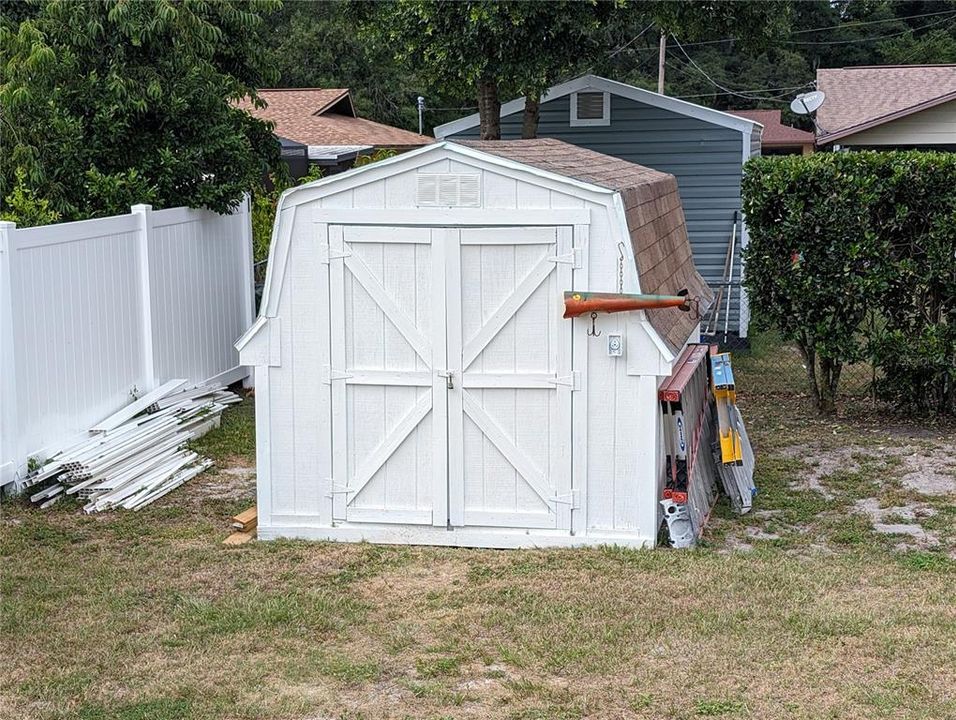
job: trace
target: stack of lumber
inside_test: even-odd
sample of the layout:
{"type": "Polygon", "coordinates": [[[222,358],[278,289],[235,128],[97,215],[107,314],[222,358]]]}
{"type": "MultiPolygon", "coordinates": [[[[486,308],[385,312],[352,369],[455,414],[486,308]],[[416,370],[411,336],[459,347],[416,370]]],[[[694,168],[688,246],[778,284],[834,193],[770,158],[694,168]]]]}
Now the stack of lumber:
{"type": "Polygon", "coordinates": [[[241,402],[241,398],[220,385],[204,385],[184,389],[187,380],[173,380],[136,400],[90,429],[90,437],[52,454],[45,464],[26,478],[25,487],[45,486],[30,496],[31,501],[43,508],[49,507],[65,496],[74,495],[86,500],[85,511],[89,513],[116,508],[139,510],[206,470],[213,462],[188,449],[187,443],[218,426],[222,411],[229,405],[241,402]]]}
{"type": "Polygon", "coordinates": [[[232,526],[236,531],[226,538],[222,543],[228,545],[236,545],[243,544],[253,539],[257,524],[257,507],[254,506],[232,517],[232,526]]]}

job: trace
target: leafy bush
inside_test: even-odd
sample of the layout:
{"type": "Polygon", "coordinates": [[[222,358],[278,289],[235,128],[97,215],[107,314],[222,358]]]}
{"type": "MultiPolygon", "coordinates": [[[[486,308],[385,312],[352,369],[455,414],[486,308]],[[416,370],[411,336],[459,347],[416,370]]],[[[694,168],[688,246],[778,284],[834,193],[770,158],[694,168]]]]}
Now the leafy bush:
{"type": "MultiPolygon", "coordinates": [[[[252,204],[252,216],[254,261],[258,263],[268,259],[271,237],[278,200],[285,190],[295,185],[302,185],[323,178],[323,168],[318,165],[312,165],[308,173],[292,183],[276,175],[270,177],[272,190],[259,190],[254,194],[252,204]]],[[[394,150],[380,147],[369,154],[357,156],[354,166],[359,167],[393,157],[399,154],[394,150]]]]}
{"type": "Polygon", "coordinates": [[[866,358],[883,370],[884,379],[877,389],[892,400],[940,412],[954,411],[954,366],[956,351],[956,155],[908,151],[833,153],[777,158],[757,158],[747,163],[743,186],[744,206],[751,238],[745,253],[746,285],[757,317],[765,318],[788,339],[795,342],[803,354],[812,393],[821,412],[833,412],[843,364],[866,358]],[[862,324],[867,314],[874,314],[880,322],[862,324]]]}
{"type": "Polygon", "coordinates": [[[276,75],[266,61],[261,37],[269,28],[266,18],[280,5],[274,0],[236,0],[226,3],[192,2],[127,2],[120,0],[84,3],[38,0],[28,4],[4,3],[0,27],[0,103],[3,115],[0,131],[4,160],[0,167],[0,197],[7,197],[16,186],[15,168],[24,169],[26,185],[67,221],[128,212],[130,201],[164,207],[205,207],[220,213],[232,211],[268,169],[280,163],[280,150],[269,125],[234,105],[245,96],[257,103],[256,88],[270,86],[276,75]]]}
{"type": "Polygon", "coordinates": [[[25,169],[19,167],[14,170],[15,181],[12,191],[3,199],[3,206],[0,210],[0,220],[14,222],[21,227],[27,227],[50,224],[58,222],[60,218],[60,214],[51,208],[49,200],[37,196],[31,188],[27,186],[25,169]]]}
{"type": "Polygon", "coordinates": [[[287,173],[275,173],[269,176],[271,189],[260,188],[253,194],[252,203],[252,216],[253,250],[254,262],[258,263],[268,259],[272,233],[278,201],[282,193],[290,187],[307,183],[321,178],[323,174],[321,166],[312,165],[307,174],[294,182],[290,182],[287,173]]]}

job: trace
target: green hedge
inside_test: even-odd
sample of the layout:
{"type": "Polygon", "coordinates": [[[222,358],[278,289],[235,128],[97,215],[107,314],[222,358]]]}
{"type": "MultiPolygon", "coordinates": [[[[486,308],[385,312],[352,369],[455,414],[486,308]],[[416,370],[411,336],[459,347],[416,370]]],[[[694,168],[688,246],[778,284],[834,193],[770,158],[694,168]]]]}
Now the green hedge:
{"type": "Polygon", "coordinates": [[[881,369],[878,393],[912,409],[956,413],[956,154],[908,151],[828,153],[803,156],[752,159],[745,167],[743,203],[751,238],[745,253],[747,288],[755,316],[766,318],[802,350],[812,390],[820,411],[832,412],[844,363],[866,359],[881,369]]]}

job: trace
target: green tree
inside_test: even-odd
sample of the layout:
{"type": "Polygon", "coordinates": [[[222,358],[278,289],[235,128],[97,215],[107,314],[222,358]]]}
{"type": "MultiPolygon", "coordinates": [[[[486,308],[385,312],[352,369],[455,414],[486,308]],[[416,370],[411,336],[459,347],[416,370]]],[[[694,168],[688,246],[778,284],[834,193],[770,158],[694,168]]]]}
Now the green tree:
{"type": "MultiPolygon", "coordinates": [[[[280,87],[300,87],[349,88],[359,115],[397,126],[417,129],[416,97],[424,88],[415,69],[394,61],[392,49],[387,43],[371,42],[356,32],[356,20],[374,9],[367,3],[327,0],[320,2],[288,2],[272,17],[264,37],[268,62],[278,73],[278,82],[280,87]]],[[[457,103],[459,98],[448,98],[457,103]]]]}
{"type": "Polygon", "coordinates": [[[736,31],[744,44],[763,45],[786,28],[789,16],[789,3],[742,2],[738,3],[670,1],[666,2],[572,2],[442,2],[438,0],[402,0],[377,6],[366,16],[363,26],[370,37],[394,46],[397,60],[418,68],[435,83],[457,88],[463,96],[470,90],[474,91],[481,120],[481,138],[499,139],[500,98],[504,93],[526,95],[524,137],[535,137],[537,126],[537,107],[540,93],[557,80],[585,69],[601,59],[609,34],[625,32],[644,24],[643,34],[653,26],[672,34],[678,29],[690,41],[710,32],[736,31]]]}
{"type": "Polygon", "coordinates": [[[217,2],[202,0],[103,1],[82,3],[42,0],[4,19],[0,29],[0,64],[2,68],[0,137],[6,157],[0,175],[0,197],[6,197],[17,184],[17,171],[23,172],[28,190],[67,220],[127,211],[129,202],[149,202],[163,207],[184,205],[226,212],[237,204],[244,192],[257,185],[265,171],[279,163],[279,149],[268,125],[235,108],[231,102],[254,93],[272,77],[263,61],[263,47],[259,37],[264,15],[278,7],[272,0],[217,2]]]}

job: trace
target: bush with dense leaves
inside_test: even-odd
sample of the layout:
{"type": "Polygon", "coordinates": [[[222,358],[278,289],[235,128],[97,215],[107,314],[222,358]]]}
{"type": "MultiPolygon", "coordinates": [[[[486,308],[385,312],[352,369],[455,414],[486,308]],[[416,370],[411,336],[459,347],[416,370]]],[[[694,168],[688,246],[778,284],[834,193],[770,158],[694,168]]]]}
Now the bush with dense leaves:
{"type": "Polygon", "coordinates": [[[756,316],[764,319],[797,344],[803,354],[813,395],[822,413],[834,410],[841,370],[846,363],[867,359],[882,371],[877,390],[885,397],[915,409],[952,413],[956,410],[956,160],[953,154],[909,151],[883,152],[821,153],[809,156],[754,159],[747,164],[743,186],[744,204],[751,240],[745,252],[747,288],[756,316]]]}
{"type": "MultiPolygon", "coordinates": [[[[152,203],[158,207],[204,207],[223,213],[235,208],[245,193],[257,185],[268,168],[279,166],[279,148],[268,124],[235,107],[234,102],[271,83],[275,77],[266,63],[260,35],[268,15],[279,6],[275,0],[235,0],[223,3],[187,0],[73,2],[37,1],[0,15],[0,103],[4,120],[0,127],[4,158],[0,173],[0,198],[8,198],[19,183],[65,221],[127,212],[131,203],[152,203]]],[[[37,219],[9,205],[3,209],[25,225],[37,219]]]]}

